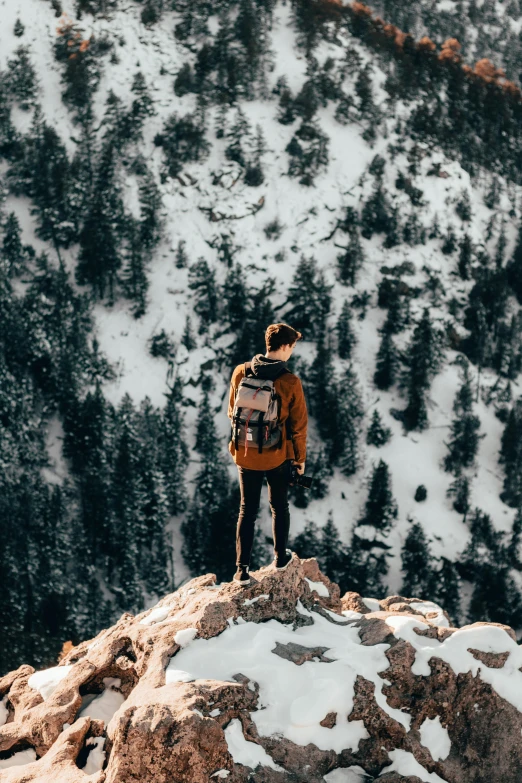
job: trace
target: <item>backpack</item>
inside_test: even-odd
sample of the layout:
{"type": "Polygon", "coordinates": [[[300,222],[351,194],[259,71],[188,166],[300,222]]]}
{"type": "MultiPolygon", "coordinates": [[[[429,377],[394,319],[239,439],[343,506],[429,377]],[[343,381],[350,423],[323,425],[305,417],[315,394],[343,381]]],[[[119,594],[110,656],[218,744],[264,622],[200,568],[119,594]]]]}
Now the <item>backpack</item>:
{"type": "MultiPolygon", "coordinates": [[[[280,408],[280,402],[272,379],[259,379],[253,373],[250,362],[245,362],[245,374],[238,386],[232,416],[231,438],[237,451],[240,445],[244,445],[244,453],[245,457],[250,445],[256,445],[259,453],[274,447],[278,448],[282,446],[282,432],[279,420],[280,408]]],[[[277,378],[286,372],[290,372],[287,368],[283,368],[277,378]]]]}

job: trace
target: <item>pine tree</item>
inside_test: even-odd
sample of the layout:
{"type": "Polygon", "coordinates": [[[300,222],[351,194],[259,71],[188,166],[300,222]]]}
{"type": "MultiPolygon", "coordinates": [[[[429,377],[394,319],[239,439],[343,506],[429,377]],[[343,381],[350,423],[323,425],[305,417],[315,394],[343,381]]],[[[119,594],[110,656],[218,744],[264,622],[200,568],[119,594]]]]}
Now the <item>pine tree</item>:
{"type": "Polygon", "coordinates": [[[374,375],[374,382],[377,387],[382,390],[387,390],[395,383],[398,372],[398,353],[391,333],[387,331],[383,331],[380,345],[376,360],[376,369],[374,375]]]}
{"type": "Polygon", "coordinates": [[[471,277],[471,271],[473,251],[473,246],[470,235],[466,233],[459,244],[459,250],[458,271],[462,280],[469,280],[471,277]]]}
{"type": "Polygon", "coordinates": [[[517,511],[513,523],[510,540],[507,549],[507,561],[510,566],[518,570],[522,570],[522,550],[520,544],[521,544],[522,528],[522,506],[517,509],[517,511]]]}
{"type": "Polygon", "coordinates": [[[426,598],[431,596],[434,578],[432,558],[428,541],[421,524],[414,521],[409,529],[401,551],[403,580],[401,594],[405,596],[426,598]]]}
{"type": "Polygon", "coordinates": [[[181,341],[182,343],[188,351],[191,351],[198,346],[197,345],[195,337],[193,333],[191,319],[188,315],[185,322],[185,326],[181,341]]]}
{"type": "Polygon", "coordinates": [[[333,469],[327,454],[327,449],[324,445],[318,452],[316,457],[312,460],[313,464],[313,468],[311,474],[313,478],[312,486],[310,488],[309,493],[312,499],[323,499],[328,495],[329,481],[333,474],[333,469]]]}
{"type": "Polygon", "coordinates": [[[193,307],[194,311],[200,316],[200,324],[199,333],[201,334],[208,330],[209,325],[217,320],[218,314],[218,297],[214,271],[209,266],[205,258],[202,257],[189,268],[189,287],[194,293],[194,298],[195,302],[193,307]]]}
{"type": "Polygon", "coordinates": [[[451,426],[451,436],[448,445],[448,453],[444,459],[444,467],[447,472],[459,472],[464,468],[469,468],[473,466],[478,448],[480,437],[478,433],[480,426],[480,418],[473,414],[473,393],[471,387],[471,379],[468,361],[464,360],[462,364],[462,384],[454,400],[453,409],[455,416],[451,426]]]}
{"type": "Polygon", "coordinates": [[[501,500],[511,507],[518,508],[522,500],[522,400],[518,399],[510,410],[501,439],[501,445],[499,461],[504,467],[505,475],[501,500]]]}
{"type": "Polygon", "coordinates": [[[340,359],[351,359],[353,349],[356,343],[356,338],[353,329],[352,321],[353,315],[349,302],[345,299],[336,325],[338,354],[340,359]]]}
{"type": "Polygon", "coordinates": [[[361,115],[369,114],[374,107],[373,86],[371,75],[371,66],[367,65],[359,71],[354,87],[355,93],[359,100],[359,111],[361,115]]]}
{"type": "Polygon", "coordinates": [[[322,171],[327,168],[329,159],[328,152],[329,139],[322,131],[318,123],[314,122],[307,123],[303,122],[285,149],[290,157],[288,176],[299,178],[299,183],[308,187],[312,186],[317,175],[322,171]]]}
{"type": "Polygon", "coordinates": [[[393,497],[391,487],[391,482],[388,465],[381,459],[373,468],[370,483],[367,501],[365,507],[365,513],[360,523],[361,524],[371,525],[381,531],[387,532],[391,527],[398,514],[398,510],[397,505],[393,497]]]}
{"type": "Polygon", "coordinates": [[[337,392],[336,396],[337,404],[334,410],[328,412],[335,422],[331,448],[330,458],[332,464],[338,464],[343,475],[350,476],[356,472],[360,464],[360,442],[361,422],[363,415],[363,404],[357,376],[351,364],[341,376],[337,385],[337,392]]]}
{"type": "Polygon", "coordinates": [[[247,160],[246,161],[245,144],[248,149],[251,133],[251,126],[245,114],[242,109],[238,107],[233,124],[228,132],[227,137],[230,141],[225,151],[225,157],[229,160],[236,162],[245,168],[247,160]]]}
{"type": "Polygon", "coordinates": [[[180,239],[177,246],[176,255],[176,259],[175,264],[178,269],[186,268],[188,264],[188,258],[187,253],[185,248],[186,244],[185,240],[180,239]]]}
{"type": "Polygon", "coordinates": [[[24,265],[24,258],[25,256],[21,238],[21,229],[19,221],[15,213],[11,212],[7,217],[4,224],[4,234],[2,242],[2,250],[1,257],[4,264],[8,276],[14,276],[18,275],[23,271],[24,265]]]}
{"type": "Polygon", "coordinates": [[[185,439],[185,427],[182,406],[183,393],[181,380],[177,377],[170,390],[164,410],[161,425],[159,443],[160,461],[165,483],[165,487],[170,513],[177,516],[186,509],[187,497],[184,477],[189,455],[189,451],[185,439]]]}
{"type": "Polygon", "coordinates": [[[367,432],[366,441],[368,445],[373,445],[377,447],[382,447],[390,440],[392,433],[391,429],[383,425],[379,411],[375,409],[372,416],[372,420],[367,432]]]}
{"type": "Polygon", "coordinates": [[[317,338],[329,313],[331,304],[331,292],[332,286],[326,283],[322,270],[318,270],[316,260],[312,257],[308,258],[301,256],[290,286],[288,290],[287,303],[291,305],[290,309],[285,313],[285,318],[292,321],[293,327],[303,332],[303,338],[317,338]]]}
{"type": "Polygon", "coordinates": [[[148,169],[145,169],[139,183],[139,196],[141,216],[140,225],[140,237],[141,243],[144,249],[150,252],[160,241],[162,237],[164,222],[161,216],[162,202],[161,194],[152,174],[148,169]]]}
{"type": "Polygon", "coordinates": [[[354,286],[357,281],[358,273],[365,261],[364,253],[359,238],[357,228],[355,228],[351,231],[348,246],[344,248],[344,253],[337,255],[338,275],[341,284],[354,286]]]}
{"type": "Polygon", "coordinates": [[[485,563],[477,572],[468,612],[468,622],[497,622],[515,627],[519,627],[522,620],[522,597],[516,584],[506,567],[491,563],[485,563]]]}
{"type": "Polygon", "coordinates": [[[308,520],[305,524],[304,530],[293,538],[292,548],[301,559],[305,559],[317,556],[320,550],[320,532],[318,527],[315,522],[308,520]]]}
{"type": "Polygon", "coordinates": [[[118,410],[117,430],[118,430],[112,479],[112,491],[114,506],[115,530],[114,550],[113,555],[119,579],[118,588],[113,581],[112,586],[118,597],[119,608],[138,611],[142,608],[143,600],[139,579],[139,555],[140,543],[145,540],[144,518],[141,513],[142,495],[138,472],[139,462],[139,445],[135,424],[135,411],[130,397],[127,393],[123,398],[118,410]]]}
{"type": "Polygon", "coordinates": [[[110,301],[114,300],[116,273],[121,265],[121,258],[117,228],[122,222],[123,206],[119,190],[115,182],[115,149],[109,143],[102,151],[93,193],[83,227],[80,233],[80,249],[76,273],[76,279],[79,284],[91,284],[97,296],[103,299],[108,284],[110,301]]]}
{"type": "Polygon", "coordinates": [[[123,290],[126,296],[133,301],[133,306],[132,310],[134,317],[138,319],[144,315],[147,307],[147,295],[149,284],[146,272],[145,265],[144,250],[138,222],[130,218],[127,230],[128,244],[124,255],[126,262],[122,275],[122,280],[123,290]]]}
{"type": "Polygon", "coordinates": [[[131,92],[135,96],[132,105],[131,112],[134,119],[139,123],[140,127],[144,120],[148,117],[154,116],[156,113],[153,100],[150,96],[144,75],[141,71],[137,71],[134,76],[131,88],[131,92]]]}
{"type": "Polygon", "coordinates": [[[29,56],[29,46],[19,46],[14,52],[14,58],[7,61],[8,69],[7,78],[11,95],[19,102],[22,109],[27,110],[35,103],[38,92],[38,85],[36,73],[29,56]]]}
{"type": "Polygon", "coordinates": [[[408,404],[404,412],[404,425],[407,430],[417,429],[421,430],[427,427],[427,416],[425,396],[430,386],[431,380],[441,367],[443,356],[441,341],[441,335],[432,327],[429,311],[425,308],[421,320],[415,327],[407,355],[408,361],[408,371],[403,374],[402,386],[407,388],[408,404]]]}
{"type": "Polygon", "coordinates": [[[446,255],[451,255],[455,250],[457,246],[457,240],[453,225],[449,224],[447,227],[447,232],[441,245],[441,251],[446,255]]]}
{"type": "Polygon", "coordinates": [[[445,557],[441,557],[439,566],[433,575],[433,582],[431,595],[432,599],[442,607],[449,615],[455,626],[459,626],[461,611],[461,581],[456,566],[452,561],[445,557]]]}
{"type": "Polygon", "coordinates": [[[455,480],[450,485],[447,492],[447,496],[453,499],[453,508],[459,513],[463,514],[465,519],[470,507],[470,481],[468,477],[461,473],[457,473],[455,480]]]}
{"type": "Polygon", "coordinates": [[[13,32],[16,37],[22,37],[25,31],[25,27],[21,21],[19,17],[18,17],[15,23],[14,27],[13,32]]]}
{"type": "Polygon", "coordinates": [[[228,270],[221,292],[221,299],[223,303],[223,314],[225,321],[229,324],[231,331],[238,331],[241,327],[247,318],[249,294],[245,285],[243,271],[241,265],[237,263],[228,270]]]}
{"type": "MultiPolygon", "coordinates": [[[[333,415],[337,408],[336,394],[337,390],[336,376],[334,371],[331,341],[331,336],[327,334],[320,334],[317,343],[316,355],[310,367],[309,378],[309,386],[310,390],[307,394],[307,399],[311,414],[315,417],[319,433],[322,439],[329,442],[328,447],[331,451],[331,443],[335,435],[336,423],[336,416],[333,415]]],[[[330,453],[327,458],[330,460],[330,453]]]]}
{"type": "Polygon", "coordinates": [[[327,521],[321,530],[319,545],[316,556],[321,569],[333,582],[338,583],[345,565],[345,554],[343,545],[340,539],[339,531],[333,520],[333,513],[330,509],[327,521]]]}
{"type": "Polygon", "coordinates": [[[250,186],[255,187],[260,185],[264,180],[264,176],[262,168],[262,160],[267,148],[266,142],[263,134],[262,127],[258,124],[256,127],[256,133],[254,141],[254,145],[253,155],[248,164],[246,173],[245,174],[245,183],[250,186]]]}

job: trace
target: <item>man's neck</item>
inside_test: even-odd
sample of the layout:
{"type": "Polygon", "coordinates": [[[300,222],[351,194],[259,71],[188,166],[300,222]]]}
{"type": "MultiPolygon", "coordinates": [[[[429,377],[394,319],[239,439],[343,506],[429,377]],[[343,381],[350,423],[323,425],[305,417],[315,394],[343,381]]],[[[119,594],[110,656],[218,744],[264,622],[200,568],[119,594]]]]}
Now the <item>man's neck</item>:
{"type": "Polygon", "coordinates": [[[277,351],[273,352],[267,352],[265,353],[265,357],[270,359],[284,361],[284,359],[282,355],[277,351]]]}

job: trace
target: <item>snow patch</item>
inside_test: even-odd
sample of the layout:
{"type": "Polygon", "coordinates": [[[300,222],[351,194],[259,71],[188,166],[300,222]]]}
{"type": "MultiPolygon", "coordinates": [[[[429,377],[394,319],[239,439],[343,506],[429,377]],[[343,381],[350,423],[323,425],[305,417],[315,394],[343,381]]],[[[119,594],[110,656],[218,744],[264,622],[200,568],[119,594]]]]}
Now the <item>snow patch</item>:
{"type": "Polygon", "coordinates": [[[305,580],[308,584],[312,592],[316,592],[319,596],[328,598],[330,594],[326,586],[323,582],[317,581],[313,581],[305,577],[305,580]]]}
{"type": "Polygon", "coordinates": [[[260,600],[269,600],[270,595],[266,594],[265,594],[258,596],[251,599],[245,599],[243,603],[247,606],[251,605],[255,603],[260,600]]]}
{"type": "Polygon", "coordinates": [[[83,697],[81,710],[78,717],[83,717],[88,716],[93,719],[102,719],[106,726],[124,702],[125,698],[121,692],[115,689],[121,685],[121,680],[118,678],[104,678],[105,689],[99,694],[89,694],[83,697]]]}
{"type": "Polygon", "coordinates": [[[223,769],[217,771],[211,775],[211,778],[216,777],[221,779],[225,779],[231,773],[227,770],[223,769]]]}
{"type": "Polygon", "coordinates": [[[143,619],[138,622],[144,625],[150,625],[162,621],[166,619],[170,611],[170,607],[157,607],[151,611],[149,615],[143,619]]]}
{"type": "Polygon", "coordinates": [[[409,642],[415,649],[416,655],[411,672],[416,675],[429,676],[431,672],[429,664],[429,658],[437,657],[447,662],[456,674],[467,673],[478,676],[495,690],[497,694],[522,712],[522,673],[519,669],[522,665],[522,649],[502,628],[494,626],[481,626],[457,630],[442,642],[438,640],[418,635],[413,629],[429,627],[424,623],[413,617],[388,616],[385,621],[393,630],[395,636],[409,642]],[[484,652],[497,653],[510,653],[502,669],[494,669],[486,666],[469,652],[468,648],[477,649],[484,652]]]}
{"type": "Polygon", "coordinates": [[[174,655],[167,670],[176,667],[196,679],[214,679],[218,681],[233,681],[234,675],[240,672],[259,687],[259,704],[264,707],[251,713],[260,736],[282,735],[298,745],[305,746],[312,741],[319,749],[340,752],[346,749],[357,750],[361,740],[369,736],[363,721],[347,721],[353,709],[354,685],[358,674],[375,683],[375,697],[379,706],[408,730],[411,724],[411,715],[389,705],[382,691],[385,682],[379,674],[389,668],[389,662],[385,655],[389,645],[382,643],[369,648],[361,646],[358,630],[338,615],[333,615],[344,624],[332,623],[321,614],[301,608],[313,620],[312,624],[295,629],[274,619],[261,624],[249,622],[229,627],[217,637],[210,639],[196,639],[187,650],[181,650],[174,655]],[[331,662],[325,663],[318,660],[307,661],[300,666],[272,653],[278,644],[285,645],[293,642],[311,648],[324,647],[331,662]],[[337,723],[331,730],[319,724],[329,712],[337,712],[337,723]]]}
{"type": "Polygon", "coordinates": [[[348,768],[338,768],[323,776],[325,783],[363,783],[369,777],[365,771],[359,766],[352,766],[348,768]]]}
{"type": "Polygon", "coordinates": [[[416,776],[425,783],[446,783],[443,779],[435,773],[429,773],[415,758],[412,753],[398,749],[389,752],[389,756],[392,760],[392,765],[384,768],[381,775],[394,771],[404,776],[416,776]]]}
{"type": "Polygon", "coordinates": [[[428,749],[434,761],[443,760],[447,758],[451,749],[451,741],[447,729],[441,725],[440,716],[436,716],[434,719],[426,718],[420,727],[420,740],[422,745],[428,749]]]}
{"type": "Polygon", "coordinates": [[[0,759],[0,769],[6,769],[12,767],[22,766],[33,762],[37,760],[37,758],[35,750],[31,748],[16,753],[8,759],[0,759]]]}
{"type": "Polygon", "coordinates": [[[362,600],[366,607],[372,611],[373,612],[382,610],[380,608],[380,604],[378,600],[373,598],[368,598],[362,597],[362,600]]]}
{"type": "Polygon", "coordinates": [[[175,643],[182,647],[186,647],[189,643],[193,641],[197,634],[197,628],[187,628],[178,631],[175,635],[174,638],[175,643]]]}
{"type": "Polygon", "coordinates": [[[7,720],[9,712],[7,706],[7,702],[8,698],[7,693],[0,702],[0,726],[2,726],[7,720]]]}
{"type": "Polygon", "coordinates": [[[32,674],[28,681],[29,687],[38,690],[45,701],[50,698],[52,694],[61,681],[67,676],[73,665],[68,665],[58,666],[39,671],[32,674]]]}
{"type": "Polygon", "coordinates": [[[450,627],[450,624],[445,616],[441,607],[435,603],[430,601],[425,601],[421,602],[413,602],[409,605],[417,611],[421,612],[429,621],[431,623],[441,627],[450,627]],[[431,614],[434,616],[427,617],[431,614]]]}
{"type": "Polygon", "coordinates": [[[194,677],[188,672],[171,666],[172,660],[167,667],[165,673],[166,677],[165,680],[166,684],[177,682],[189,682],[194,681],[195,677],[194,677]]]}
{"type": "Polygon", "coordinates": [[[261,746],[255,743],[245,740],[241,723],[237,718],[232,720],[225,730],[225,736],[229,751],[235,763],[239,763],[254,770],[259,765],[266,766],[278,771],[284,772],[284,769],[276,764],[273,760],[261,746]]]}
{"type": "Polygon", "coordinates": [[[97,737],[95,738],[89,738],[86,743],[87,746],[94,746],[92,750],[89,753],[86,763],[82,769],[83,772],[87,775],[91,775],[102,770],[106,754],[103,748],[106,739],[102,737],[97,737]]]}

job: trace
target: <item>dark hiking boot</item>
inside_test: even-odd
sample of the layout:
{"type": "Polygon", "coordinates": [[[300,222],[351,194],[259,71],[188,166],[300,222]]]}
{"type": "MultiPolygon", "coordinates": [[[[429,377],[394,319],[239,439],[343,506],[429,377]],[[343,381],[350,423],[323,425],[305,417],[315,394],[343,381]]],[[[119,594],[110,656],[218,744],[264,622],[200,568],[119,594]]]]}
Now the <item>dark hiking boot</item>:
{"type": "Polygon", "coordinates": [[[274,560],[274,564],[277,570],[285,570],[293,558],[293,552],[286,548],[284,556],[278,556],[277,554],[274,560]]]}
{"type": "Polygon", "coordinates": [[[232,580],[242,585],[246,585],[251,582],[251,578],[249,574],[249,566],[238,566],[235,574],[232,580]]]}

